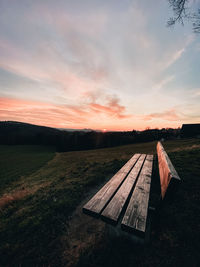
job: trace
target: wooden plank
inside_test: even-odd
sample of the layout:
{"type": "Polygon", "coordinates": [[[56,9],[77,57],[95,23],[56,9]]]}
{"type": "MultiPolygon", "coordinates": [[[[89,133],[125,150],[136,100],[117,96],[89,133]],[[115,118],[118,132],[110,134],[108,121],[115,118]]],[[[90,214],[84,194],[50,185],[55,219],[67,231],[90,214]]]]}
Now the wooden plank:
{"type": "Polygon", "coordinates": [[[103,211],[101,215],[103,220],[105,220],[110,223],[113,224],[117,224],[119,217],[126,202],[130,194],[132,189],[135,184],[136,180],[141,169],[146,156],[145,154],[142,154],[124,182],[111,200],[103,211]]]}
{"type": "Polygon", "coordinates": [[[140,174],[135,188],[132,195],[128,206],[124,216],[122,222],[121,226],[123,230],[130,232],[133,232],[143,237],[145,236],[147,217],[148,211],[148,207],[150,188],[152,171],[153,161],[153,155],[147,155],[142,169],[140,174]]]}
{"type": "Polygon", "coordinates": [[[161,189],[161,195],[162,199],[164,199],[169,183],[180,183],[180,178],[177,173],[169,158],[162,145],[160,142],[158,142],[157,147],[158,162],[159,168],[160,179],[161,189]]]}
{"type": "Polygon", "coordinates": [[[96,193],[90,201],[86,203],[86,204],[83,208],[83,212],[89,214],[93,216],[99,216],[102,211],[109,201],[113,196],[121,185],[127,176],[128,174],[139,158],[141,154],[135,154],[115,175],[96,193]]]}

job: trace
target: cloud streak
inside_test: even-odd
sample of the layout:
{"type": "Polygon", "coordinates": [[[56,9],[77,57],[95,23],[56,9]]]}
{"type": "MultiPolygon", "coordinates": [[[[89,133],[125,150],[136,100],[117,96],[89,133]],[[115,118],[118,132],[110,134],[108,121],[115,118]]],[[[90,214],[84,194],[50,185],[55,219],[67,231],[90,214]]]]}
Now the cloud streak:
{"type": "Polygon", "coordinates": [[[158,113],[154,113],[146,115],[143,119],[148,121],[151,120],[155,119],[159,119],[167,121],[176,121],[181,119],[181,117],[180,117],[175,109],[171,109],[173,110],[169,110],[162,112],[158,113]]]}
{"type": "Polygon", "coordinates": [[[125,107],[119,104],[119,99],[115,97],[111,98],[111,96],[106,105],[102,105],[95,102],[91,102],[89,105],[89,109],[90,108],[92,112],[99,113],[103,113],[107,115],[108,116],[115,117],[119,119],[128,118],[129,118],[132,116],[128,114],[125,114],[125,107]]]}
{"type": "Polygon", "coordinates": [[[96,102],[90,102],[86,104],[78,105],[55,105],[47,103],[42,102],[30,101],[18,99],[4,98],[0,98],[0,120],[14,120],[25,121],[37,124],[42,124],[47,126],[62,127],[80,128],[91,127],[95,124],[95,128],[102,128],[104,123],[109,124],[111,120],[115,122],[131,116],[126,114],[125,113],[125,107],[119,104],[119,99],[115,98],[117,97],[112,98],[109,96],[110,98],[108,103],[103,105],[96,102]],[[104,122],[100,121],[103,117],[104,122]]]}

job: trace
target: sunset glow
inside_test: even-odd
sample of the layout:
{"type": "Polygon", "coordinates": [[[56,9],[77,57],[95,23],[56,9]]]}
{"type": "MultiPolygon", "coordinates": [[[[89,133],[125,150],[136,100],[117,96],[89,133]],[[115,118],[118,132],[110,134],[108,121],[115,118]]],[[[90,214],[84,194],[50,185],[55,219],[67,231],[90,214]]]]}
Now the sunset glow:
{"type": "Polygon", "coordinates": [[[190,25],[176,25],[175,29],[166,27],[166,22],[171,15],[167,1],[154,0],[146,1],[99,1],[95,0],[75,1],[37,1],[7,1],[2,0],[0,6],[0,120],[11,120],[61,128],[85,128],[102,130],[104,132],[111,130],[141,130],[147,128],[179,127],[184,123],[194,123],[200,121],[200,80],[199,72],[200,52],[200,36],[193,34],[190,25]]]}

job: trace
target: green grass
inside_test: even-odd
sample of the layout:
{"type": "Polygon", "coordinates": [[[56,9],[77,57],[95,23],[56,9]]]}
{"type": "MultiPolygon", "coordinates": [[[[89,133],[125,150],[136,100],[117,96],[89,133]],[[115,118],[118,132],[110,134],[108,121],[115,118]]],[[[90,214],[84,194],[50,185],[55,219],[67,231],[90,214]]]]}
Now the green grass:
{"type": "Polygon", "coordinates": [[[49,147],[35,146],[6,146],[0,145],[0,171],[1,169],[0,176],[0,195],[5,192],[7,188],[10,190],[10,185],[18,181],[21,177],[26,176],[32,173],[38,169],[51,159],[52,159],[55,153],[53,148],[49,147]]]}
{"type": "MultiPolygon", "coordinates": [[[[100,184],[110,177],[135,153],[155,153],[156,143],[152,142],[104,149],[61,153],[54,153],[52,149],[31,146],[27,147],[20,146],[16,147],[3,147],[1,151],[5,156],[1,162],[2,170],[9,175],[4,177],[1,184],[2,193],[13,196],[12,200],[7,202],[1,209],[0,232],[0,266],[67,266],[63,259],[63,254],[67,247],[63,242],[63,236],[67,236],[68,220],[75,209],[86,196],[89,190],[100,184]]],[[[199,140],[190,139],[186,140],[177,140],[165,142],[164,146],[168,152],[173,163],[183,181],[175,202],[168,208],[163,210],[159,227],[153,228],[152,241],[151,247],[143,248],[134,247],[123,240],[115,242],[105,236],[91,248],[83,250],[78,263],[79,266],[174,266],[181,263],[179,257],[183,257],[188,264],[191,260],[191,266],[197,263],[197,253],[199,234],[199,211],[200,188],[199,175],[200,149],[191,146],[200,144],[199,140]]]]}

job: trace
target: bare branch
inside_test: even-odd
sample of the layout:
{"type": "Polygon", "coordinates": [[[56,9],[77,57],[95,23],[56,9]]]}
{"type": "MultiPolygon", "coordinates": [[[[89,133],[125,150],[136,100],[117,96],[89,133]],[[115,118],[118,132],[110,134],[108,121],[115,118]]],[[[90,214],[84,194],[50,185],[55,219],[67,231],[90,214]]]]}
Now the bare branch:
{"type": "Polygon", "coordinates": [[[183,25],[184,25],[183,18],[187,17],[186,8],[185,6],[188,1],[189,0],[169,0],[170,8],[171,6],[174,13],[174,17],[170,18],[168,21],[167,25],[170,26],[174,25],[177,21],[181,23],[183,25]]]}
{"type": "Polygon", "coordinates": [[[198,13],[194,14],[194,16],[193,29],[195,33],[200,33],[200,10],[199,8],[198,13]]]}
{"type": "Polygon", "coordinates": [[[193,31],[197,33],[200,33],[200,9],[196,12],[191,15],[187,6],[187,5],[189,1],[187,0],[168,0],[169,3],[171,8],[172,8],[174,15],[174,16],[169,19],[167,23],[167,26],[172,26],[177,22],[182,23],[180,24],[184,25],[184,20],[187,19],[192,21],[193,27],[193,31]]]}

